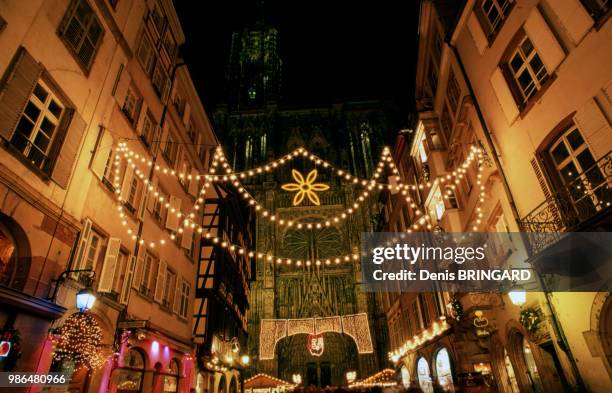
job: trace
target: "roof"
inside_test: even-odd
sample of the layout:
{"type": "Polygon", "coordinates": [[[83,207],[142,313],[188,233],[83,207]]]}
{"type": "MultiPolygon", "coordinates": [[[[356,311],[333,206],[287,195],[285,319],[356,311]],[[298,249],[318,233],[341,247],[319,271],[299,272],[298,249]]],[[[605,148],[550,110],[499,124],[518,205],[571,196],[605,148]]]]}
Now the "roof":
{"type": "Polygon", "coordinates": [[[275,377],[266,374],[260,373],[244,381],[244,389],[255,388],[275,388],[281,386],[293,386],[293,384],[275,377]]]}

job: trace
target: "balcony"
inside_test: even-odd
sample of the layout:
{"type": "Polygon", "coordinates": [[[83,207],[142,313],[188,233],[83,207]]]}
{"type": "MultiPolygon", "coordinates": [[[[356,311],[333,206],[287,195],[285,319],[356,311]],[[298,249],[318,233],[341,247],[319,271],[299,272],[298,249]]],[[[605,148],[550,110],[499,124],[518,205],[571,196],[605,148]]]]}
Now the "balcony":
{"type": "MultiPolygon", "coordinates": [[[[530,255],[536,255],[561,238],[563,232],[595,231],[609,219],[610,207],[612,194],[611,190],[612,182],[612,150],[598,160],[594,165],[577,175],[575,179],[558,189],[528,214],[520,220],[520,227],[523,232],[546,234],[542,236],[528,236],[528,246],[530,255]]],[[[604,225],[603,230],[607,230],[604,225]]]]}

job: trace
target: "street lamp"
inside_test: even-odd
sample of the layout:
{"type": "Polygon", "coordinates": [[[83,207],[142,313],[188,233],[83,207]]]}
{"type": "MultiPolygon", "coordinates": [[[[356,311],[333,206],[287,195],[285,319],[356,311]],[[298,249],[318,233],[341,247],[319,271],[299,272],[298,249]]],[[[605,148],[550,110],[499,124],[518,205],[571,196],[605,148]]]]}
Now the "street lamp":
{"type": "Polygon", "coordinates": [[[94,292],[91,287],[87,287],[82,289],[77,293],[76,298],[76,303],[77,307],[81,312],[85,312],[91,309],[96,301],[96,297],[94,292]]]}
{"type": "Polygon", "coordinates": [[[516,286],[508,292],[508,296],[513,304],[519,306],[519,307],[523,306],[526,302],[526,292],[524,288],[520,286],[516,286]]]}

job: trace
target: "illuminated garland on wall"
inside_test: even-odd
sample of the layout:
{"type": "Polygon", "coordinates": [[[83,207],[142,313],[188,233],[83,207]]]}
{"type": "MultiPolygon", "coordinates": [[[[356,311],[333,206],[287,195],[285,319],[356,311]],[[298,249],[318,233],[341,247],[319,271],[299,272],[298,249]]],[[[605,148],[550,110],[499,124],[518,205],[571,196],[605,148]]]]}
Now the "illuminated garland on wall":
{"type": "MultiPolygon", "coordinates": [[[[381,190],[386,188],[392,191],[400,191],[405,200],[413,210],[417,219],[405,232],[411,232],[421,229],[431,230],[433,228],[429,215],[423,213],[409,194],[410,190],[421,190],[425,187],[448,184],[450,190],[445,191],[444,198],[448,199],[457,185],[467,172],[468,167],[476,158],[478,165],[477,184],[480,190],[478,203],[476,209],[477,214],[476,223],[472,229],[477,230],[482,218],[481,205],[484,201],[485,188],[481,183],[483,165],[483,155],[481,149],[473,147],[463,164],[453,172],[423,185],[406,185],[400,181],[395,185],[378,183],[374,180],[380,177],[386,164],[391,169],[394,176],[399,179],[399,173],[387,148],[383,149],[383,154],[372,179],[361,181],[367,187],[358,197],[356,202],[342,213],[322,222],[302,224],[287,220],[280,219],[263,208],[242,185],[227,163],[221,148],[219,146],[215,152],[209,174],[204,176],[206,180],[194,205],[194,210],[199,209],[200,205],[204,201],[203,196],[210,185],[211,180],[230,181],[254,209],[262,216],[280,225],[294,226],[298,229],[305,229],[319,228],[337,223],[354,213],[374,188],[381,190]],[[228,175],[212,177],[220,163],[228,175]]],[[[114,179],[119,213],[123,226],[128,226],[127,216],[123,209],[120,186],[120,160],[125,159],[127,165],[131,166],[135,173],[145,184],[149,192],[168,209],[168,214],[174,214],[179,220],[178,234],[183,233],[186,228],[193,230],[212,242],[239,254],[275,262],[279,264],[302,266],[338,264],[343,261],[359,260],[359,254],[348,254],[321,260],[297,260],[254,252],[239,245],[232,244],[207,230],[192,220],[196,217],[193,212],[185,213],[170,206],[169,202],[157,191],[136,164],[140,162],[152,167],[154,162],[128,149],[125,142],[121,142],[113,161],[115,175],[114,179]]],[[[132,228],[126,228],[127,233],[134,240],[152,247],[166,244],[166,239],[161,239],[157,242],[152,241],[148,242],[138,236],[132,228]]],[[[183,179],[194,179],[191,174],[187,175],[156,165],[154,169],[163,173],[183,179]]],[[[300,154],[330,167],[328,163],[311,154],[303,148],[299,148],[289,155],[293,158],[300,154]]],[[[282,158],[270,164],[259,168],[278,168],[280,163],[284,165],[289,159],[282,158]]],[[[345,175],[345,179],[360,182],[357,178],[338,170],[337,175],[345,175]]],[[[173,233],[169,233],[168,238],[173,241],[177,236],[173,233]]],[[[201,176],[196,174],[196,180],[200,180],[201,176]]],[[[250,172],[241,172],[246,177],[250,172]]]]}
{"type": "Polygon", "coordinates": [[[418,335],[413,336],[413,338],[408,340],[398,349],[388,353],[389,359],[395,363],[407,353],[412,350],[442,334],[450,328],[450,326],[443,316],[439,321],[434,322],[430,328],[424,330],[418,335]]]}

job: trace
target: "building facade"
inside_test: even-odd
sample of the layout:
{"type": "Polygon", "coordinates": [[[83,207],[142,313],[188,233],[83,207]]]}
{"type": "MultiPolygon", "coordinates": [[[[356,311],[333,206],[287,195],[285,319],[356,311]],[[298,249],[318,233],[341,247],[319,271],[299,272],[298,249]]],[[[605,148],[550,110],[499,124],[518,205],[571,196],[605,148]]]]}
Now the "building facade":
{"type": "MultiPolygon", "coordinates": [[[[204,178],[213,163],[218,142],[185,64],[178,57],[178,47],[186,40],[171,1],[101,1],[75,0],[53,2],[7,2],[0,13],[0,67],[3,76],[0,93],[2,210],[0,224],[2,240],[1,325],[12,351],[0,363],[4,371],[62,371],[71,375],[70,392],[187,392],[192,389],[216,391],[198,355],[200,346],[210,346],[211,338],[197,338],[193,320],[201,321],[204,286],[199,287],[202,222],[221,216],[237,238],[249,219],[227,213],[236,210],[226,202],[233,194],[211,186],[203,194],[204,178]],[[85,354],[71,349],[78,345],[66,339],[68,330],[83,327],[95,350],[85,354]],[[89,312],[76,309],[77,294],[89,286],[98,298],[89,312]],[[89,325],[79,326],[84,314],[89,325]]],[[[248,290],[231,286],[224,292],[239,299],[243,316],[248,308],[248,290]]],[[[219,318],[211,326],[233,320],[232,311],[214,309],[219,318]]],[[[248,277],[248,264],[242,258],[240,273],[248,277]]],[[[40,391],[40,386],[16,391],[40,391]]]]}
{"type": "MultiPolygon", "coordinates": [[[[525,232],[524,241],[500,244],[509,267],[528,267],[541,277],[544,273],[556,280],[568,273],[551,267],[542,255],[550,243],[533,242],[539,237],[528,234],[585,231],[609,231],[609,198],[610,100],[608,92],[610,80],[609,8],[603,3],[575,1],[512,1],[468,2],[460,6],[428,1],[422,3],[416,92],[418,119],[414,132],[399,134],[394,153],[405,182],[422,186],[424,191],[415,196],[415,206],[430,216],[433,231],[525,232]],[[462,161],[470,145],[484,149],[484,168],[480,174],[468,173],[446,191],[427,187],[427,183],[453,172],[462,161]],[[479,191],[485,194],[479,211],[473,201],[479,191]]],[[[608,293],[586,292],[574,293],[546,292],[541,280],[529,285],[525,301],[516,304],[505,294],[410,293],[390,294],[385,298],[393,359],[405,382],[415,380],[428,392],[437,384],[447,391],[452,391],[451,384],[462,387],[468,373],[500,392],[609,391],[609,362],[606,357],[608,293]],[[429,342],[417,339],[425,327],[434,332],[433,323],[448,328],[429,342]],[[474,323],[485,317],[490,334],[484,339],[476,334],[474,323]],[[529,316],[537,316],[537,327],[525,322],[529,316]],[[400,350],[407,341],[409,350],[400,350]]],[[[403,198],[387,200],[386,224],[389,231],[403,231],[416,221],[409,206],[402,207],[403,198]]],[[[547,234],[539,239],[556,238],[547,234]]]]}

